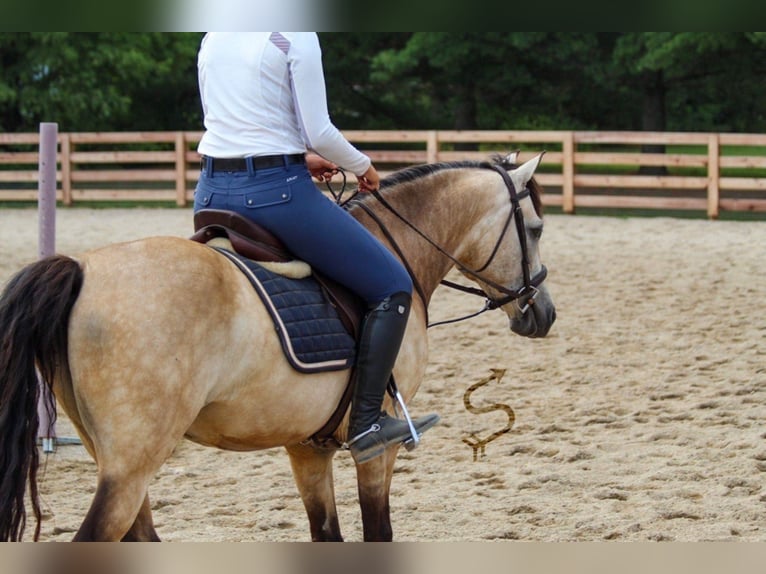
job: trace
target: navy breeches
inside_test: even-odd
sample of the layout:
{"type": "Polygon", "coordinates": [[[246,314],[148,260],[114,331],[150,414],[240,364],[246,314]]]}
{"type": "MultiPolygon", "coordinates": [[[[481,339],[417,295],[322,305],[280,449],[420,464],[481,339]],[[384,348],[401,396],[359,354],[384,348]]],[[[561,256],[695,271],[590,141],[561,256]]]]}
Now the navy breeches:
{"type": "Polygon", "coordinates": [[[277,236],[296,257],[308,263],[325,275],[349,288],[372,306],[396,292],[412,293],[412,281],[404,266],[373,235],[348,213],[322,194],[315,185],[305,165],[298,164],[250,172],[216,172],[210,175],[204,166],[195,193],[194,211],[207,208],[234,211],[263,226],[277,236]]]}

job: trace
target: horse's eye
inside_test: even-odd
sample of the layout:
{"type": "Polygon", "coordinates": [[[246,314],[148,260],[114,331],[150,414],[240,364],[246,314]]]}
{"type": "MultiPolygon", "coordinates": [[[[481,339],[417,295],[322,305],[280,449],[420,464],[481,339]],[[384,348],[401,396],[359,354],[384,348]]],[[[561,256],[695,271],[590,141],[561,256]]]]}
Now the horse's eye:
{"type": "Polygon", "coordinates": [[[529,232],[532,238],[538,240],[541,238],[543,231],[543,226],[534,226],[536,227],[531,227],[529,228],[529,232]]]}

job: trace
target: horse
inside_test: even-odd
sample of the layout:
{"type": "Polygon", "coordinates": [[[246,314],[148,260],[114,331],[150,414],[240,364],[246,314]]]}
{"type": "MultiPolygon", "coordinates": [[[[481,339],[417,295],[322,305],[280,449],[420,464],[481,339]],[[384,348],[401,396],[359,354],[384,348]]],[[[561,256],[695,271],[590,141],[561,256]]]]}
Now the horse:
{"type": "MultiPolygon", "coordinates": [[[[343,541],[334,496],[333,458],[346,439],[348,414],[336,428],[332,445],[308,440],[332,416],[348,383],[347,369],[307,374],[298,372],[285,360],[271,317],[243,274],[214,248],[183,238],[158,236],[97,248],[74,258],[59,254],[27,265],[8,282],[0,299],[0,540],[22,541],[27,520],[25,501],[29,496],[36,523],[34,540],[40,539],[41,517],[38,486],[37,405],[41,383],[51,388],[49,409],[63,408],[97,466],[97,488],[73,541],[157,541],[148,490],[149,483],[183,438],[208,446],[238,451],[285,447],[306,513],[312,541],[343,541]]],[[[404,340],[393,374],[404,404],[413,398],[424,376],[427,357],[427,309],[431,296],[450,270],[456,267],[487,299],[487,308],[500,308],[507,314],[511,331],[526,337],[545,337],[555,320],[555,307],[545,283],[546,271],[538,252],[543,226],[540,188],[533,176],[543,154],[520,165],[510,163],[514,156],[489,160],[426,164],[397,171],[383,180],[378,194],[358,194],[344,207],[401,258],[412,275],[416,291],[404,340]]],[[[356,465],[364,541],[392,541],[389,493],[398,444],[376,459],[356,465]]],[[[387,396],[384,406],[391,413],[393,399],[387,396]]]]}

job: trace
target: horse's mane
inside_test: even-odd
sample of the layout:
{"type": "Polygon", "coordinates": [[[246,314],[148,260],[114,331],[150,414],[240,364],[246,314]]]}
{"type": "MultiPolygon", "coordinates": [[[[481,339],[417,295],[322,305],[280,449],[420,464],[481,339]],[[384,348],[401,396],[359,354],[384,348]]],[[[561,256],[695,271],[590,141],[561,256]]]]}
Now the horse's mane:
{"type": "MultiPolygon", "coordinates": [[[[518,165],[508,161],[507,157],[500,154],[492,155],[489,161],[479,161],[467,160],[426,164],[418,165],[402,169],[391,174],[381,180],[381,190],[408,182],[412,182],[426,176],[447,170],[468,168],[481,169],[492,169],[493,165],[497,165],[507,170],[516,169],[518,165]]],[[[535,210],[540,217],[542,214],[542,202],[541,197],[542,189],[539,183],[533,177],[528,183],[528,187],[535,210]]]]}

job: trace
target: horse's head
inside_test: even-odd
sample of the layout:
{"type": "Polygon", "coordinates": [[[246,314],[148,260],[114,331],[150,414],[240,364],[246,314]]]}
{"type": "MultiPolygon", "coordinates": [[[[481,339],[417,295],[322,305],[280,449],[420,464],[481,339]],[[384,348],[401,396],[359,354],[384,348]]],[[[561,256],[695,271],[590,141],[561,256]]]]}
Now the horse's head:
{"type": "Polygon", "coordinates": [[[351,214],[368,216],[396,252],[408,263],[417,291],[426,303],[440,282],[489,299],[488,308],[502,308],[510,318],[510,326],[515,333],[529,337],[545,337],[556,318],[555,308],[544,282],[546,271],[540,260],[539,245],[543,228],[540,188],[533,178],[542,154],[520,166],[516,166],[516,153],[505,157],[499,156],[492,163],[470,161],[448,162],[416,166],[396,172],[381,182],[381,194],[374,194],[382,210],[371,207],[365,197],[351,201],[351,214]],[[468,278],[481,286],[482,290],[459,286],[442,280],[453,265],[468,278]],[[394,229],[398,226],[406,228],[406,234],[394,229]],[[424,249],[424,241],[434,249],[424,249]],[[434,258],[434,250],[442,256],[434,258]]]}
{"type": "Polygon", "coordinates": [[[503,158],[497,158],[498,175],[492,191],[496,198],[497,209],[484,218],[478,237],[484,239],[474,251],[477,274],[462,272],[479,283],[491,299],[491,305],[501,307],[509,317],[511,330],[520,335],[535,338],[547,335],[556,318],[555,307],[545,283],[546,271],[540,256],[540,242],[543,231],[542,207],[539,186],[533,177],[543,155],[542,153],[520,166],[515,165],[516,153],[503,158]],[[508,180],[502,175],[501,170],[508,174],[508,180]]]}

